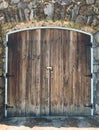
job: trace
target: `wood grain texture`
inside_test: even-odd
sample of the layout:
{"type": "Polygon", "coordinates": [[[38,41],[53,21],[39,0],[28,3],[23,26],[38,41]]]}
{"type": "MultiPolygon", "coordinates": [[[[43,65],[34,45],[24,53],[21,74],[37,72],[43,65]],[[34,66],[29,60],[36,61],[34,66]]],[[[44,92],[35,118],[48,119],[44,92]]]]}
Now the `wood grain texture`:
{"type": "Polygon", "coordinates": [[[30,116],[51,115],[90,115],[90,108],[84,106],[90,105],[91,94],[91,78],[86,76],[91,73],[91,56],[90,47],[86,45],[90,44],[90,36],[77,32],[73,31],[58,29],[37,29],[35,30],[30,30],[19,32],[12,34],[10,34],[8,40],[9,40],[8,63],[8,73],[14,75],[13,77],[8,77],[8,104],[13,106],[13,109],[8,109],[8,116],[30,116]],[[48,67],[53,67],[51,68],[48,67]]]}

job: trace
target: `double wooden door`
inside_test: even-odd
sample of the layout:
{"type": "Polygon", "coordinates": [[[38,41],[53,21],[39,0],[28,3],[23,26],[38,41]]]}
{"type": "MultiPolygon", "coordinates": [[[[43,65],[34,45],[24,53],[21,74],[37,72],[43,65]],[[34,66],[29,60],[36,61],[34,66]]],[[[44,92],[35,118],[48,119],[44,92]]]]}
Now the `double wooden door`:
{"type": "Polygon", "coordinates": [[[90,42],[90,36],[85,34],[68,30],[58,29],[38,29],[34,30],[28,30],[10,34],[8,38],[8,96],[8,105],[14,108],[8,108],[8,116],[22,116],[55,115],[90,115],[90,108],[89,108],[91,96],[91,78],[87,76],[91,73],[90,56],[91,58],[90,48],[88,45],[90,42]]]}

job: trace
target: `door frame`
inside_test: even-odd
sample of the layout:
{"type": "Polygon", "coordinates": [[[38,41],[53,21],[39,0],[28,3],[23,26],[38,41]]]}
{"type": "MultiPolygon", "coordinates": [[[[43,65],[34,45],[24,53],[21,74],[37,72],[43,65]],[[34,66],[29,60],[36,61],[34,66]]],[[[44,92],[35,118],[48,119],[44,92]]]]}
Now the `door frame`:
{"type": "MultiPolygon", "coordinates": [[[[27,28],[13,31],[6,33],[6,54],[5,69],[5,111],[4,116],[7,117],[7,105],[8,101],[7,103],[8,94],[7,96],[8,81],[7,77],[8,69],[8,39],[9,35],[15,33],[29,30],[44,29],[58,29],[62,30],[60,29],[64,30],[73,31],[88,35],[90,36],[90,40],[92,45],[93,45],[93,35],[91,33],[87,33],[87,32],[71,28],[59,27],[46,26],[44,27],[39,27],[27,28]]],[[[91,81],[91,100],[90,98],[91,102],[91,110],[90,115],[93,116],[94,114],[94,104],[93,106],[94,102],[94,87],[93,83],[94,79],[93,74],[93,48],[92,46],[90,51],[91,53],[91,72],[92,76],[91,81]]]]}

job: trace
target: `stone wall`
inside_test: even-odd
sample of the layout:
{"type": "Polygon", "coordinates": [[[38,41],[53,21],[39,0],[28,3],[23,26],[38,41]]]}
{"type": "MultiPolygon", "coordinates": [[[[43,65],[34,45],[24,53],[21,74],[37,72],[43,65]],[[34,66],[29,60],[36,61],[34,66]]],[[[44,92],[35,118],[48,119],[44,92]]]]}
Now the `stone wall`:
{"type": "Polygon", "coordinates": [[[94,36],[94,43],[93,47],[94,53],[94,95],[95,109],[95,114],[98,114],[99,116],[99,31],[95,33],[94,36]]]}
{"type": "Polygon", "coordinates": [[[92,26],[96,26],[99,25],[99,0],[1,0],[0,3],[0,19],[1,21],[10,22],[18,22],[26,20],[26,21],[36,19],[51,19],[55,21],[56,20],[69,20],[78,23],[92,26]]]}
{"type": "Polygon", "coordinates": [[[3,42],[2,31],[1,24],[0,27],[0,118],[4,116],[4,64],[5,60],[4,59],[5,54],[5,50],[4,47],[5,49],[3,42]]]}
{"type": "Polygon", "coordinates": [[[48,25],[59,26],[71,27],[79,29],[88,32],[92,33],[94,36],[94,42],[93,46],[94,50],[94,72],[93,76],[94,80],[94,94],[95,110],[96,108],[95,114],[99,114],[99,0],[1,0],[0,3],[0,119],[4,114],[4,76],[5,50],[5,33],[10,30],[28,27],[32,26],[44,26],[48,25]],[[48,20],[52,20],[52,22],[48,23],[48,20]],[[42,22],[40,21],[45,20],[42,22]],[[81,26],[84,25],[84,27],[81,26]]]}

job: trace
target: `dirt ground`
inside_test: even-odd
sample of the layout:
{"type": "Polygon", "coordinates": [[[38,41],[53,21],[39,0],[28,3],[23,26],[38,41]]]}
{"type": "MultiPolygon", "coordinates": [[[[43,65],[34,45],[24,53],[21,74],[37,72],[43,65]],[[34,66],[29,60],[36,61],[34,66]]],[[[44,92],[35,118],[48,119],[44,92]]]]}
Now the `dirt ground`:
{"type": "Polygon", "coordinates": [[[22,117],[18,118],[16,117],[12,118],[8,118],[4,119],[0,122],[0,130],[99,130],[99,116],[94,116],[96,117],[51,117],[43,118],[45,117],[39,118],[28,118],[22,117]]]}

